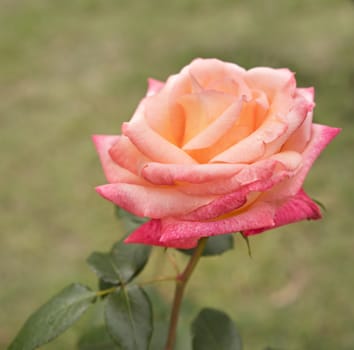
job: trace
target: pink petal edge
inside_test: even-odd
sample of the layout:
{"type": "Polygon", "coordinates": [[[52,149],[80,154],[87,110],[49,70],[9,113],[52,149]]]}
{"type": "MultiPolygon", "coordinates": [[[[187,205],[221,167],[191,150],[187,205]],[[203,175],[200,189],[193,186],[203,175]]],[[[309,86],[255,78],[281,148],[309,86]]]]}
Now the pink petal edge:
{"type": "Polygon", "coordinates": [[[317,204],[301,189],[295,196],[291,197],[278,207],[275,212],[274,219],[274,225],[269,227],[266,226],[260,229],[249,229],[242,232],[247,236],[260,233],[272,228],[283,226],[290,223],[293,223],[304,220],[316,220],[322,217],[320,210],[317,204]]]}
{"type": "Polygon", "coordinates": [[[152,78],[148,78],[148,87],[147,94],[145,95],[150,96],[154,95],[157,93],[162,89],[165,84],[164,82],[152,78]]]}

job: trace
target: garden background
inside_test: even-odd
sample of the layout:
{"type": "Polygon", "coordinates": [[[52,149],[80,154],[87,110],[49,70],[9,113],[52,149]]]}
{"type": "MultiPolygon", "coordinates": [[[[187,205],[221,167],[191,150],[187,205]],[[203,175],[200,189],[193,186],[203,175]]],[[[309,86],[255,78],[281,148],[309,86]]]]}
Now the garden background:
{"type": "MultiPolygon", "coordinates": [[[[288,67],[295,72],[299,86],[316,86],[315,121],[344,129],[317,161],[306,182],[307,191],[327,207],[323,221],[295,224],[250,238],[253,258],[249,258],[243,240],[236,236],[235,249],[221,257],[203,259],[189,286],[182,321],[185,334],[190,320],[201,306],[217,307],[228,312],[236,322],[244,339],[245,350],[264,349],[266,345],[285,350],[318,349],[354,349],[354,253],[353,214],[354,192],[354,2],[347,0],[176,0],[172,1],[74,0],[0,0],[0,178],[0,348],[6,347],[30,313],[71,281],[80,281],[95,287],[95,277],[85,264],[85,258],[94,250],[106,251],[123,233],[111,204],[98,196],[92,188],[105,182],[99,161],[91,142],[91,134],[119,134],[121,122],[129,119],[146,88],[146,79],[150,76],[161,80],[178,71],[196,57],[214,57],[237,63],[246,68],[257,66],[288,67]]],[[[44,349],[73,349],[79,333],[92,319],[90,312],[78,325],[44,349]]],[[[170,290],[165,285],[161,289],[163,302],[168,303],[170,290]]],[[[163,253],[158,248],[152,263],[156,267],[163,253]]]]}

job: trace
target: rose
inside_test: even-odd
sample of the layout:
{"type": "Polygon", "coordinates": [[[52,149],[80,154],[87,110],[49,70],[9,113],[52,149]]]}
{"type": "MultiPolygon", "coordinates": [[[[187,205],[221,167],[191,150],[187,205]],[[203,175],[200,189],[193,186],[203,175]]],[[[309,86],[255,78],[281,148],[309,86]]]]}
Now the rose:
{"type": "Polygon", "coordinates": [[[138,216],[144,216],[152,219],[138,228],[127,238],[126,242],[151,244],[169,247],[190,248],[195,246],[199,238],[241,231],[245,235],[255,234],[275,227],[305,219],[317,219],[321,217],[319,208],[306,194],[302,188],[305,177],[318,155],[340,130],[335,128],[312,123],[312,112],[314,105],[314,88],[297,88],[294,74],[287,69],[274,69],[263,67],[246,70],[234,64],[212,59],[196,59],[178,74],[170,76],[165,83],[150,79],[146,97],[141,101],[131,120],[123,124],[121,136],[95,135],[94,139],[108,183],[97,188],[97,192],[107,199],[138,216]]]}

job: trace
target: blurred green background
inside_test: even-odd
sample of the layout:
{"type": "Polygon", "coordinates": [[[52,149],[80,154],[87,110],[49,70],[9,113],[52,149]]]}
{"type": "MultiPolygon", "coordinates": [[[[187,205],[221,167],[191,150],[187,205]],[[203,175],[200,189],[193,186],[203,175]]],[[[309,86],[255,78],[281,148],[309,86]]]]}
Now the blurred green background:
{"type": "MultiPolygon", "coordinates": [[[[238,325],[247,350],[263,349],[268,345],[278,349],[354,349],[354,249],[353,218],[354,188],[353,184],[354,106],[354,2],[347,0],[173,0],[103,0],[30,0],[0,0],[0,165],[1,181],[0,204],[0,348],[6,347],[30,313],[60,289],[75,280],[95,286],[95,278],[83,261],[92,250],[106,250],[121,234],[120,226],[113,214],[112,205],[99,197],[92,188],[105,182],[97,156],[91,143],[93,133],[119,133],[121,122],[129,119],[146,88],[146,80],[149,76],[163,80],[197,57],[214,57],[235,62],[247,68],[258,66],[287,67],[296,72],[299,86],[316,86],[315,120],[323,124],[342,127],[343,131],[318,160],[306,182],[308,192],[327,206],[323,221],[296,224],[251,238],[253,258],[249,259],[244,242],[237,237],[235,250],[219,258],[209,258],[202,262],[190,285],[181,324],[189,322],[191,311],[205,305],[228,311],[238,325]]],[[[66,333],[44,349],[74,349],[79,330],[89,321],[83,320],[76,328],[66,333]]],[[[165,299],[170,296],[162,290],[165,299]]]]}

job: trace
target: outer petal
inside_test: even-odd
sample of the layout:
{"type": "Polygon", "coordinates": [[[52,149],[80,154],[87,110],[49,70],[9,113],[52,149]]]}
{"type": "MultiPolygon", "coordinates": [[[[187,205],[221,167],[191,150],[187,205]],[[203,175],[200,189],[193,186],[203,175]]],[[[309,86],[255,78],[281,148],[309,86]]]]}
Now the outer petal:
{"type": "Polygon", "coordinates": [[[196,184],[210,181],[214,181],[218,179],[225,179],[237,173],[243,169],[245,165],[237,164],[193,164],[189,165],[179,164],[165,164],[152,162],[146,164],[140,174],[147,180],[154,184],[161,185],[174,185],[176,182],[181,181],[196,184]]]}
{"type": "MultiPolygon", "coordinates": [[[[137,243],[150,245],[161,246],[166,246],[166,244],[161,241],[162,229],[162,225],[160,220],[153,219],[137,228],[131,235],[129,235],[125,241],[125,243],[137,243]]],[[[182,240],[177,240],[169,243],[172,244],[167,246],[176,248],[185,249],[196,246],[198,238],[186,238],[182,240]]]]}
{"type": "Polygon", "coordinates": [[[165,246],[169,246],[175,241],[194,238],[198,239],[202,237],[212,236],[221,234],[232,233],[246,230],[251,227],[255,229],[265,227],[270,227],[274,225],[274,210],[272,206],[267,203],[257,203],[247,210],[237,215],[222,220],[198,222],[188,221],[183,221],[169,218],[162,221],[163,226],[160,240],[165,246]]]}
{"type": "Polygon", "coordinates": [[[302,154],[303,164],[301,169],[297,175],[290,179],[281,183],[266,194],[266,200],[275,200],[281,198],[292,196],[297,194],[302,187],[306,176],[315,161],[322,151],[328,144],[342,129],[334,128],[322,125],[317,124],[313,124],[312,128],[311,139],[307,146],[302,154]]]}
{"type": "Polygon", "coordinates": [[[318,206],[301,190],[296,196],[289,198],[281,204],[275,203],[258,202],[246,211],[232,217],[223,220],[198,222],[178,220],[169,218],[162,220],[153,220],[143,225],[133,232],[126,240],[127,243],[139,243],[186,249],[195,247],[198,241],[201,237],[205,237],[229,233],[233,233],[242,231],[244,235],[251,235],[260,233],[266,230],[306,219],[319,219],[321,216],[318,206]]]}
{"type": "MultiPolygon", "coordinates": [[[[282,148],[282,150],[292,150],[303,153],[302,152],[311,138],[312,122],[313,112],[313,108],[310,108],[305,119],[302,124],[290,137],[285,143],[282,148]]],[[[307,100],[313,107],[315,106],[314,99],[314,88],[297,88],[297,92],[307,100]]]]}
{"type": "Polygon", "coordinates": [[[237,81],[244,76],[246,72],[245,69],[235,64],[226,62],[216,59],[205,59],[197,58],[187,67],[191,75],[193,75],[198,82],[201,86],[208,87],[214,83],[215,81],[219,81],[224,78],[233,79],[237,81]]]}
{"type": "Polygon", "coordinates": [[[315,90],[314,87],[308,87],[306,88],[296,88],[297,92],[306,98],[308,102],[313,103],[314,103],[315,90]]]}
{"type": "Polygon", "coordinates": [[[264,92],[267,96],[269,101],[271,114],[283,115],[287,115],[289,111],[292,107],[294,102],[294,98],[296,91],[296,82],[294,73],[287,69],[275,69],[264,67],[259,67],[248,70],[245,78],[250,87],[264,92]]]}
{"type": "Polygon", "coordinates": [[[210,203],[204,206],[200,207],[193,211],[184,215],[183,215],[178,218],[182,220],[193,221],[200,221],[211,220],[216,218],[222,215],[225,215],[235,210],[240,208],[247,203],[247,197],[250,191],[247,187],[240,190],[218,198],[210,203]]]}
{"type": "Polygon", "coordinates": [[[180,184],[179,189],[183,192],[188,194],[199,195],[207,194],[220,195],[231,193],[239,190],[244,186],[257,183],[261,184],[262,188],[256,190],[258,191],[268,189],[271,183],[272,186],[286,178],[289,178],[293,176],[298,172],[302,162],[302,156],[296,152],[287,151],[278,153],[268,159],[264,159],[251,164],[217,164],[221,167],[223,166],[228,167],[232,165],[241,167],[241,169],[231,176],[226,179],[223,178],[210,181],[204,183],[186,184],[180,184]]]}
{"type": "Polygon", "coordinates": [[[152,161],[148,158],[137,149],[126,136],[118,136],[116,140],[112,146],[109,150],[110,156],[114,162],[130,171],[140,177],[140,171],[143,166],[147,163],[152,161]]]}
{"type": "Polygon", "coordinates": [[[247,235],[251,235],[255,234],[260,233],[268,229],[277,227],[307,219],[309,220],[311,219],[315,220],[321,218],[321,213],[319,208],[306,193],[301,189],[295,196],[287,198],[282,204],[279,204],[279,201],[273,203],[275,209],[274,220],[274,225],[270,226],[266,226],[260,229],[255,229],[251,228],[243,231],[243,234],[247,235]]]}
{"type": "MultiPolygon", "coordinates": [[[[219,216],[228,215],[237,215],[237,212],[231,213],[240,208],[249,206],[264,192],[270,189],[278,183],[292,176],[298,171],[301,160],[300,156],[285,154],[280,155],[274,160],[263,161],[256,167],[249,166],[232,178],[230,182],[236,187],[238,183],[238,189],[228,190],[225,195],[219,197],[210,203],[204,206],[199,208],[192,212],[180,217],[181,220],[202,221],[213,219],[218,219],[219,216]],[[282,158],[287,158],[286,161],[282,158]]],[[[210,191],[204,193],[214,193],[210,191]]]]}
{"type": "Polygon", "coordinates": [[[201,237],[206,237],[221,234],[231,233],[245,230],[250,227],[257,228],[275,225],[273,220],[274,212],[272,207],[265,203],[262,204],[256,205],[251,209],[239,215],[224,220],[208,222],[200,222],[182,221],[170,218],[161,220],[154,220],[143,225],[133,232],[126,240],[127,243],[138,243],[160,245],[160,246],[180,248],[193,248],[201,237]]]}
{"type": "Polygon", "coordinates": [[[266,150],[265,157],[275,153],[279,151],[284,144],[301,126],[304,122],[308,115],[312,113],[314,105],[312,102],[308,102],[302,95],[297,94],[294,100],[294,104],[288,113],[281,115],[281,113],[278,117],[280,121],[287,125],[287,129],[285,133],[278,138],[271,142],[267,145],[266,150]]]}
{"type": "Polygon", "coordinates": [[[110,156],[109,149],[116,143],[120,136],[106,135],[94,135],[92,138],[100,158],[101,163],[106,177],[108,182],[112,183],[116,183],[120,182],[140,184],[145,183],[144,179],[140,178],[129,171],[123,168],[114,162],[110,156]]]}
{"type": "Polygon", "coordinates": [[[160,218],[168,216],[176,216],[185,214],[199,207],[207,204],[216,198],[213,196],[190,196],[182,193],[173,188],[165,188],[141,186],[137,185],[121,183],[109,184],[97,187],[96,191],[105,198],[111,201],[117,205],[134,214],[141,217],[160,218]]]}
{"type": "Polygon", "coordinates": [[[156,94],[156,93],[160,91],[165,84],[164,82],[157,80],[156,80],[152,78],[148,78],[148,87],[147,96],[151,96],[156,94]]]}
{"type": "Polygon", "coordinates": [[[270,98],[274,100],[275,96],[280,93],[284,97],[283,102],[287,100],[286,96],[290,97],[295,90],[296,86],[296,81],[294,75],[290,70],[286,69],[276,69],[265,67],[257,67],[247,71],[245,78],[246,82],[250,85],[251,88],[260,90],[265,91],[270,98]]]}

